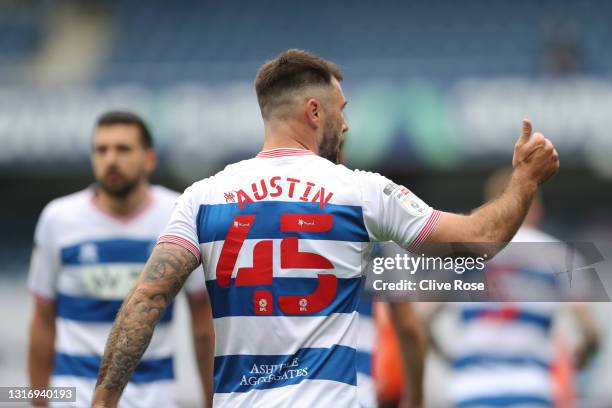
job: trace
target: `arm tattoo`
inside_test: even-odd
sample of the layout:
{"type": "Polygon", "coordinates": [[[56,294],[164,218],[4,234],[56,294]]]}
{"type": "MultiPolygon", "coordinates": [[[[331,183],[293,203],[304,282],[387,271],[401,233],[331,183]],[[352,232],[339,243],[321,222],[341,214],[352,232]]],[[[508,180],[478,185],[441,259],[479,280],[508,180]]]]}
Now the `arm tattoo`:
{"type": "Polygon", "coordinates": [[[149,344],[155,327],[161,318],[167,306],[180,290],[188,276],[197,266],[199,262],[194,255],[185,249],[177,245],[169,243],[163,243],[156,246],[139,279],[126,298],[118,314],[108,339],[96,386],[101,388],[113,394],[118,398],[149,344]]]}

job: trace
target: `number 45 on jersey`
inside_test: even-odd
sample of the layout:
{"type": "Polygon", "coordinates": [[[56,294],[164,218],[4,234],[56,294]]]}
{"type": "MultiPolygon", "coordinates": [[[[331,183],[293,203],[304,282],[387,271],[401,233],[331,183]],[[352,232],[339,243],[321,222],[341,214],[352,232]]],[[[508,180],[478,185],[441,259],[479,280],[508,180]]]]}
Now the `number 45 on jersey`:
{"type": "MultiPolygon", "coordinates": [[[[336,275],[329,273],[318,273],[318,282],[316,290],[309,294],[278,297],[278,306],[284,314],[311,314],[319,312],[331,304],[335,297],[338,283],[336,275]]],[[[236,215],[229,228],[216,269],[217,284],[223,288],[228,287],[231,283],[231,277],[243,244],[256,218],[256,215],[236,215]]],[[[262,240],[255,245],[253,256],[253,267],[239,267],[235,281],[235,286],[264,286],[273,284],[273,240],[262,240]]],[[[280,264],[281,268],[330,270],[334,268],[333,264],[325,257],[315,253],[298,251],[299,239],[296,235],[281,239],[281,255],[280,264]]],[[[281,214],[280,225],[281,232],[294,232],[325,233],[333,227],[333,214],[281,214]]],[[[254,295],[254,314],[265,315],[273,314],[274,301],[272,290],[255,290],[254,295]]]]}

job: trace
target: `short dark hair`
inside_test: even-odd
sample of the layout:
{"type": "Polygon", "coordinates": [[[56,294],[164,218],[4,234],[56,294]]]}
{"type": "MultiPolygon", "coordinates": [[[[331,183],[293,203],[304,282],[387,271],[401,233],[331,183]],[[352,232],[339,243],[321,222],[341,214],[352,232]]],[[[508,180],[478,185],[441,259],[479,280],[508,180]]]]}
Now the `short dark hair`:
{"type": "Polygon", "coordinates": [[[342,82],[343,76],[341,71],[337,65],[314,54],[300,49],[290,49],[263,64],[258,71],[255,80],[255,87],[258,101],[262,114],[266,119],[270,110],[279,104],[278,100],[284,93],[309,86],[324,85],[329,85],[333,77],[342,82]]]}
{"type": "Polygon", "coordinates": [[[128,111],[120,111],[110,111],[103,114],[98,118],[96,126],[98,128],[104,126],[118,125],[119,124],[136,126],[139,129],[141,142],[144,148],[148,149],[154,147],[153,138],[146,124],[142,118],[136,114],[128,111]]]}

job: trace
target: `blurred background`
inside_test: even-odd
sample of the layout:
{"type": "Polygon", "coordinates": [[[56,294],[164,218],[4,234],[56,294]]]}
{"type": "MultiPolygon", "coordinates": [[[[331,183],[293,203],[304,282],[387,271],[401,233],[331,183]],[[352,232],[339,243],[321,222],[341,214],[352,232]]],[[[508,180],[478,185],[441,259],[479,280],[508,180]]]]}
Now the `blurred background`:
{"type": "MultiPolygon", "coordinates": [[[[0,0],[0,223],[6,232],[0,236],[0,385],[25,385],[26,338],[30,301],[24,289],[33,231],[39,212],[49,200],[81,189],[93,181],[88,161],[90,137],[96,117],[110,108],[125,108],[143,115],[153,130],[162,160],[154,181],[178,190],[221,169],[230,162],[251,157],[261,148],[263,127],[252,86],[256,71],[263,62],[288,48],[305,48],[339,64],[344,71],[349,126],[346,154],[350,167],[377,171],[407,186],[434,207],[450,211],[466,211],[482,203],[482,183],[493,170],[508,165],[523,116],[531,118],[535,129],[553,140],[561,156],[562,171],[542,189],[546,212],[543,229],[566,241],[611,240],[612,222],[612,2],[605,0],[514,0],[510,1],[396,0],[376,2],[341,0],[280,1],[122,0],[0,0]]],[[[612,408],[612,389],[605,384],[612,374],[610,304],[594,304],[604,338],[603,349],[579,381],[581,399],[612,408]]],[[[429,394],[443,393],[442,374],[434,369],[428,384],[429,394]]],[[[184,397],[188,406],[193,386],[187,379],[184,397]]]]}

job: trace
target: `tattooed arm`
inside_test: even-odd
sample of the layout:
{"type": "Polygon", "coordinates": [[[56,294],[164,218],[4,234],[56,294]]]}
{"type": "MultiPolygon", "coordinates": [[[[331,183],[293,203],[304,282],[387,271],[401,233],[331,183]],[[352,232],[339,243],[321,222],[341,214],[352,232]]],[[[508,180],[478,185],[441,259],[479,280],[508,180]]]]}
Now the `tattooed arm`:
{"type": "Polygon", "coordinates": [[[155,327],[163,315],[165,309],[180,290],[188,276],[197,266],[199,261],[190,251],[172,243],[161,243],[156,246],[138,280],[124,301],[116,319],[108,339],[97,382],[92,405],[96,407],[116,407],[122,392],[135,368],[140,360],[150,341],[155,327]]]}

